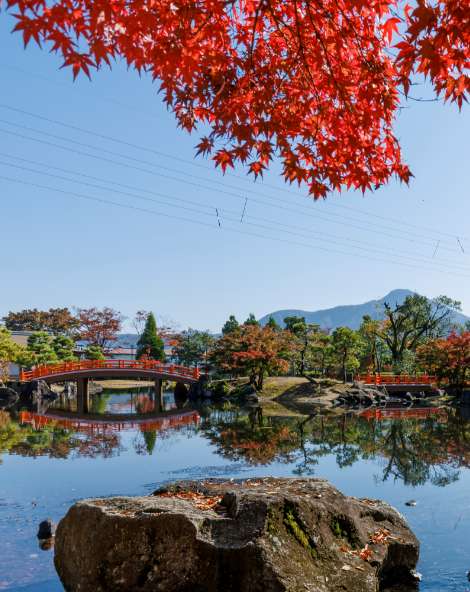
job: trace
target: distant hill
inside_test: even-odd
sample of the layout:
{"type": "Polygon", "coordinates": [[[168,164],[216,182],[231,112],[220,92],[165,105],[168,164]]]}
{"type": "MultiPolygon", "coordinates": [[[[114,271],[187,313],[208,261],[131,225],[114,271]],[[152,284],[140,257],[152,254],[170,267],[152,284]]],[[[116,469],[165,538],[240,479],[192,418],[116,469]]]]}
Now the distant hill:
{"type": "MultiPolygon", "coordinates": [[[[291,309],[281,310],[265,315],[259,320],[262,325],[266,324],[271,316],[279,325],[284,326],[283,319],[288,316],[301,316],[305,317],[307,323],[318,324],[321,328],[333,330],[340,326],[346,326],[354,329],[358,329],[362,321],[363,315],[368,315],[374,319],[379,319],[383,318],[381,312],[385,301],[393,307],[397,304],[401,304],[407,297],[415,292],[404,289],[395,289],[379,300],[373,300],[362,304],[354,305],[345,305],[323,310],[315,311],[308,311],[297,309],[291,309]]],[[[454,322],[459,323],[463,323],[470,319],[469,317],[459,313],[454,313],[454,322]]]]}
{"type": "Polygon", "coordinates": [[[137,342],[139,338],[138,334],[127,333],[123,333],[118,335],[117,341],[113,342],[113,347],[126,348],[136,348],[137,342]]]}

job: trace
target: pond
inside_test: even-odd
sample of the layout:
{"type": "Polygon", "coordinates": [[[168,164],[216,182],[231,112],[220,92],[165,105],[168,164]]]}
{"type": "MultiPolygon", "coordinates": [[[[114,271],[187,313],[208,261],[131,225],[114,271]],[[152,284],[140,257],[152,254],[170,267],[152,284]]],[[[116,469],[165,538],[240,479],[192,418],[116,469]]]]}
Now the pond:
{"type": "Polygon", "coordinates": [[[422,575],[421,592],[462,592],[470,589],[466,574],[470,568],[468,533],[470,529],[470,419],[463,410],[430,408],[332,415],[300,416],[287,409],[240,408],[231,404],[192,406],[175,402],[171,393],[164,393],[165,414],[158,416],[152,413],[152,394],[141,389],[136,391],[108,390],[93,397],[93,419],[78,420],[58,403],[44,415],[22,411],[0,412],[0,590],[38,592],[54,592],[63,590],[53,568],[53,552],[40,550],[36,536],[38,523],[48,517],[57,522],[75,501],[85,497],[147,494],[164,482],[184,478],[274,476],[312,476],[326,478],[348,495],[385,499],[404,514],[422,544],[419,571],[422,575]],[[416,506],[407,506],[406,501],[416,499],[416,506]]]}

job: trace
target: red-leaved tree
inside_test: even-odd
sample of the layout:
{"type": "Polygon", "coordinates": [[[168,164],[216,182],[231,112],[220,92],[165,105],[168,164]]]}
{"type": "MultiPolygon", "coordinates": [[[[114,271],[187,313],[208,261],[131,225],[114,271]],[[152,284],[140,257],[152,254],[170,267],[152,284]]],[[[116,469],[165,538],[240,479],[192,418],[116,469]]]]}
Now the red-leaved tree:
{"type": "Polygon", "coordinates": [[[121,58],[131,67],[148,73],[158,82],[166,104],[173,110],[179,125],[190,132],[200,123],[210,131],[198,144],[198,153],[209,154],[223,170],[243,162],[255,176],[261,175],[275,155],[281,158],[285,178],[291,182],[306,183],[316,199],[341,188],[376,189],[394,176],[408,183],[411,173],[403,162],[393,126],[402,93],[407,94],[416,75],[428,77],[437,95],[461,105],[469,93],[470,0],[416,0],[411,6],[400,0],[6,0],[17,21],[15,30],[21,31],[26,44],[32,39],[45,44],[64,58],[64,65],[72,68],[75,77],[121,58]]]}
{"type": "Polygon", "coordinates": [[[251,384],[262,391],[264,376],[269,373],[286,372],[289,367],[289,355],[296,346],[294,342],[292,334],[286,331],[277,331],[269,327],[262,327],[258,325],[248,325],[244,324],[235,330],[225,334],[216,342],[212,356],[214,361],[220,368],[238,373],[248,374],[251,384]]]}
{"type": "Polygon", "coordinates": [[[122,316],[119,312],[107,307],[100,309],[94,307],[87,309],[80,309],[76,312],[79,323],[80,339],[87,341],[92,345],[98,346],[102,349],[106,347],[110,342],[117,340],[117,333],[121,330],[122,316]]]}
{"type": "Polygon", "coordinates": [[[432,340],[424,344],[418,349],[417,354],[419,363],[429,372],[438,376],[440,379],[448,379],[450,386],[461,392],[467,380],[470,380],[470,330],[460,334],[453,333],[445,339],[438,339],[432,340]]]}

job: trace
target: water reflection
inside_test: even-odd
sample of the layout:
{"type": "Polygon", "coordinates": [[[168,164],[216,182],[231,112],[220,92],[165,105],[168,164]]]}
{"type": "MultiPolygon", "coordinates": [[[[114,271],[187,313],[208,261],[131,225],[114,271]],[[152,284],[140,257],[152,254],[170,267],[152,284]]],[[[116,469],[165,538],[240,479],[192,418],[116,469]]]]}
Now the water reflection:
{"type": "Polygon", "coordinates": [[[389,479],[400,479],[407,485],[421,485],[429,481],[435,485],[444,486],[458,480],[460,467],[469,467],[470,457],[470,420],[457,409],[426,409],[357,414],[347,413],[340,415],[313,415],[309,417],[264,417],[259,409],[256,414],[234,408],[230,410],[210,412],[200,428],[223,456],[234,461],[244,461],[252,465],[262,465],[274,462],[297,463],[294,472],[299,475],[313,475],[321,457],[333,456],[339,468],[351,466],[362,460],[379,460],[383,467],[379,478],[385,481],[389,479]]]}
{"type": "Polygon", "coordinates": [[[72,416],[62,417],[53,411],[46,414],[39,414],[28,411],[19,411],[16,415],[0,410],[0,453],[6,453],[28,457],[44,456],[65,459],[69,457],[109,458],[117,455],[124,449],[121,440],[120,433],[124,431],[137,431],[133,441],[134,449],[137,454],[151,454],[154,449],[158,433],[163,434],[169,431],[181,429],[197,425],[200,416],[195,410],[187,412],[168,414],[147,419],[136,419],[135,421],[95,420],[72,416]]]}
{"type": "Polygon", "coordinates": [[[149,392],[102,392],[89,415],[85,416],[54,407],[38,414],[39,409],[0,411],[0,539],[4,542],[0,567],[0,590],[20,591],[24,585],[32,592],[61,590],[53,566],[51,553],[39,551],[36,536],[38,523],[49,515],[56,523],[75,500],[85,497],[122,494],[143,495],[153,490],[157,484],[170,479],[214,476],[237,477],[260,475],[313,475],[330,479],[349,495],[382,497],[407,512],[403,502],[411,497],[407,488],[421,486],[413,495],[419,502],[407,517],[422,543],[423,592],[452,592],[465,589],[461,580],[456,588],[450,583],[448,573],[465,575],[468,565],[467,531],[470,526],[468,503],[470,448],[470,419],[462,409],[441,409],[380,410],[338,415],[282,416],[270,415],[259,407],[240,408],[229,403],[218,406],[205,405],[193,407],[185,400],[178,410],[170,392],[164,395],[164,413],[118,413],[113,400],[138,410],[140,396],[150,396],[149,392]],[[449,550],[443,559],[435,544],[437,536],[441,546],[449,550]]]}
{"type": "Polygon", "coordinates": [[[47,456],[52,458],[85,457],[99,457],[108,458],[119,454],[123,448],[120,433],[125,430],[136,431],[132,443],[135,453],[140,455],[153,453],[158,436],[174,430],[190,428],[208,440],[215,448],[218,454],[232,461],[245,463],[251,466],[267,465],[276,462],[294,464],[293,472],[299,475],[314,475],[320,459],[326,456],[334,458],[339,468],[349,467],[363,460],[378,460],[381,470],[377,476],[380,480],[398,479],[409,485],[415,486],[429,482],[438,486],[445,486],[457,480],[462,467],[468,467],[470,462],[470,420],[458,409],[431,409],[357,414],[347,413],[340,415],[313,415],[309,417],[280,417],[264,416],[261,408],[244,409],[228,405],[224,408],[206,407],[180,412],[176,410],[143,418],[116,420],[120,410],[147,410],[147,395],[133,394],[116,404],[114,395],[105,392],[96,399],[95,413],[104,419],[89,419],[72,415],[60,416],[58,409],[50,409],[46,415],[23,411],[16,413],[0,412],[0,452],[24,456],[47,456]],[[111,412],[113,419],[106,419],[106,412],[111,412]]]}
{"type": "MultiPolygon", "coordinates": [[[[184,397],[177,388],[175,393],[168,391],[158,395],[153,386],[130,387],[120,390],[113,388],[103,388],[98,385],[90,385],[91,392],[89,396],[89,407],[88,414],[93,415],[106,415],[110,414],[121,415],[144,415],[157,413],[177,408],[183,408],[187,402],[187,394],[185,390],[184,397]]],[[[47,409],[42,408],[41,412],[49,409],[75,413],[79,412],[76,392],[64,389],[60,392],[55,400],[48,403],[47,409]]]]}

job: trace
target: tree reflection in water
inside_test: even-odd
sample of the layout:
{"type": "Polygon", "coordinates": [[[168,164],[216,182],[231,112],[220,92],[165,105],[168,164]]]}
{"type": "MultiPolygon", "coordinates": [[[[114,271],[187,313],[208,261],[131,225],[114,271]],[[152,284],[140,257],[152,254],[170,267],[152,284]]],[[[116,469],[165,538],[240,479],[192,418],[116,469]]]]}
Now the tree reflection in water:
{"type": "Polygon", "coordinates": [[[233,409],[229,411],[212,413],[202,425],[202,430],[215,446],[220,454],[235,461],[244,461],[252,465],[261,465],[273,462],[296,463],[295,473],[299,475],[313,475],[320,458],[333,455],[339,467],[349,467],[361,460],[379,460],[383,466],[382,474],[378,478],[384,481],[392,478],[402,480],[405,484],[415,486],[429,482],[442,487],[459,479],[460,467],[468,467],[470,462],[470,421],[457,409],[432,409],[424,413],[402,412],[400,418],[371,417],[348,413],[341,415],[313,415],[309,417],[263,417],[261,410],[247,412],[233,409]]]}
{"type": "MultiPolygon", "coordinates": [[[[227,404],[224,408],[205,407],[198,412],[190,411],[165,418],[156,418],[134,426],[135,436],[131,441],[134,454],[153,454],[157,441],[165,442],[176,430],[191,438],[197,433],[210,440],[220,455],[236,462],[243,461],[253,466],[269,464],[275,462],[294,464],[293,473],[300,475],[314,475],[321,457],[332,456],[340,468],[349,467],[362,460],[376,460],[382,468],[379,480],[398,479],[409,485],[415,486],[429,482],[439,486],[445,486],[459,479],[461,468],[470,465],[470,422],[461,409],[446,409],[414,410],[390,413],[388,418],[385,412],[346,413],[342,415],[313,415],[309,417],[266,417],[259,406],[244,410],[227,404]]],[[[84,429],[70,421],[56,421],[49,417],[32,414],[28,416],[0,411],[0,454],[5,453],[29,456],[109,458],[118,455],[124,448],[121,442],[120,427],[89,423],[84,429]]]]}
{"type": "Polygon", "coordinates": [[[146,420],[98,421],[79,418],[39,414],[27,411],[9,413],[0,410],[0,454],[5,453],[31,457],[40,456],[47,456],[51,458],[67,458],[72,457],[107,458],[119,455],[122,451],[126,450],[122,444],[121,432],[134,432],[135,434],[131,441],[134,453],[141,455],[152,454],[157,441],[157,433],[160,440],[166,440],[173,431],[184,432],[189,436],[194,435],[200,416],[194,409],[173,415],[155,416],[146,420]]]}
{"type": "Polygon", "coordinates": [[[39,426],[29,423],[21,422],[19,417],[15,417],[7,412],[0,411],[0,454],[6,453],[32,457],[39,456],[47,456],[51,458],[67,458],[71,456],[92,457],[111,457],[116,455],[121,449],[118,435],[114,433],[81,434],[62,426],[58,423],[52,422],[39,426]]]}

